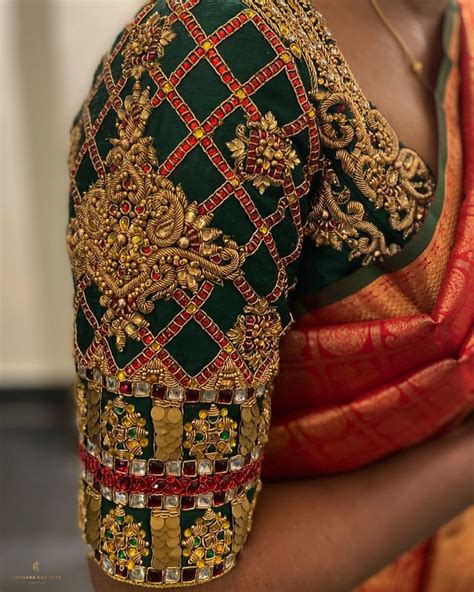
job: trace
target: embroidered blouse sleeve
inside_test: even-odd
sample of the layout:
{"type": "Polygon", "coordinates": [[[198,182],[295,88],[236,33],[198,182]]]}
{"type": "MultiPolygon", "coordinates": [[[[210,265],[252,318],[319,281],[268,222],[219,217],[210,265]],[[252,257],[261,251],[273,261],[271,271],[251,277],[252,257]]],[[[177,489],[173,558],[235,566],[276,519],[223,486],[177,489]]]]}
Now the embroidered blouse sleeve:
{"type": "Polygon", "coordinates": [[[70,161],[71,193],[67,238],[75,289],[74,352],[77,370],[76,394],[83,475],[80,488],[80,522],[92,556],[112,578],[162,587],[204,582],[230,571],[245,543],[260,484],[260,466],[270,422],[271,383],[278,371],[278,342],[291,322],[286,296],[294,281],[308,209],[307,195],[319,155],[314,111],[309,100],[309,75],[265,20],[244,1],[191,0],[180,4],[161,0],[146,5],[121,35],[96,72],[93,87],[72,129],[70,161]]]}

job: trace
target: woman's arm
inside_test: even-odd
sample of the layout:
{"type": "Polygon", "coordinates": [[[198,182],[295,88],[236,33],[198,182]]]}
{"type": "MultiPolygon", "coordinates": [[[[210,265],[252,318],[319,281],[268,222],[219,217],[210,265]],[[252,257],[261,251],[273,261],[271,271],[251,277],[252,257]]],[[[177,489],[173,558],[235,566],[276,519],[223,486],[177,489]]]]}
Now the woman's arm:
{"type": "MultiPolygon", "coordinates": [[[[454,433],[409,450],[367,468],[340,476],[279,484],[266,484],[261,493],[254,520],[254,526],[238,565],[225,577],[195,588],[203,592],[246,592],[255,588],[258,581],[258,591],[285,592],[300,591],[347,592],[426,537],[474,502],[474,426],[471,422],[454,433]]],[[[136,589],[110,580],[93,564],[90,569],[96,592],[126,591],[136,589]]]]}

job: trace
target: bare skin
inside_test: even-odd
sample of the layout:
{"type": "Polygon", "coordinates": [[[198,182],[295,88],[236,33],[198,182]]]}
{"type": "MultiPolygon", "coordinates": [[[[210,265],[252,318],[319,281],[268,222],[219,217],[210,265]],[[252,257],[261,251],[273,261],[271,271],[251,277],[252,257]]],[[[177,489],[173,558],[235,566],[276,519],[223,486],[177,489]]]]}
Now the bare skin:
{"type": "MultiPolygon", "coordinates": [[[[368,0],[313,0],[318,9],[324,16],[328,25],[366,97],[373,102],[390,123],[402,142],[416,151],[437,176],[438,130],[434,99],[410,70],[408,60],[392,36],[383,25],[368,0]]],[[[442,55],[441,33],[443,12],[446,6],[446,0],[380,0],[380,4],[388,19],[401,34],[416,58],[424,63],[426,79],[435,87],[442,55]]]]}
{"type": "MultiPolygon", "coordinates": [[[[259,497],[252,531],[238,564],[230,573],[208,584],[189,588],[205,592],[266,592],[347,592],[405,551],[432,534],[442,525],[474,503],[474,426],[471,422],[452,434],[424,444],[364,469],[336,477],[265,485],[259,497]]],[[[325,17],[363,91],[387,118],[403,142],[418,152],[436,174],[438,134],[434,100],[409,70],[406,58],[371,8],[368,0],[313,0],[325,17]]],[[[426,76],[434,87],[441,59],[441,22],[446,0],[380,0],[384,11],[403,36],[417,58],[424,62],[426,76]]],[[[91,578],[96,592],[134,592],[140,588],[111,580],[91,561],[91,578]]],[[[154,588],[141,587],[145,592],[154,588]]]]}

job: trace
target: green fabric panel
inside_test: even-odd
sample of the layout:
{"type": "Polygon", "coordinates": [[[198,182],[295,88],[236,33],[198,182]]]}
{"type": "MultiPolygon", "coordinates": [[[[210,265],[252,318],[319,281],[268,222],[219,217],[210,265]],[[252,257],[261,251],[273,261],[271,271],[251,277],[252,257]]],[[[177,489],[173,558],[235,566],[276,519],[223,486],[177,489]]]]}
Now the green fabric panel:
{"type": "Polygon", "coordinates": [[[243,267],[245,276],[248,282],[251,284],[258,294],[267,295],[271,289],[275,286],[278,275],[278,270],[264,242],[262,242],[256,251],[245,260],[243,267]]]}
{"type": "Polygon", "coordinates": [[[167,350],[180,365],[186,368],[191,375],[195,375],[213,360],[215,356],[219,353],[220,349],[216,343],[198,324],[193,318],[179,331],[177,336],[172,339],[166,347],[167,350]]]}
{"type": "Polygon", "coordinates": [[[296,232],[292,215],[290,210],[287,209],[284,217],[272,230],[272,235],[276,242],[280,257],[283,258],[291,254],[295,249],[297,244],[298,238],[297,232],[296,232]]]}
{"type": "Polygon", "coordinates": [[[90,186],[96,182],[98,177],[93,164],[90,157],[89,152],[86,153],[81,162],[78,172],[76,176],[76,184],[78,189],[81,194],[86,193],[90,186]]]}
{"type": "Polygon", "coordinates": [[[272,78],[262,87],[257,90],[252,96],[255,103],[263,115],[269,111],[271,111],[275,117],[280,127],[295,120],[295,114],[301,112],[293,87],[289,84],[288,79],[284,71],[282,71],[272,78]]]}
{"type": "Polygon", "coordinates": [[[204,121],[216,107],[230,96],[231,92],[221,80],[215,71],[206,60],[201,60],[196,66],[192,68],[186,76],[177,87],[178,92],[183,96],[188,97],[187,103],[192,111],[200,121],[204,121]],[[194,89],[200,88],[204,80],[208,89],[212,89],[212,92],[202,92],[196,93],[194,89]]]}
{"type": "Polygon", "coordinates": [[[163,102],[150,115],[146,134],[154,138],[154,144],[157,152],[159,163],[168,157],[179,144],[189,133],[185,125],[174,109],[167,100],[163,102]]]}
{"type": "Polygon", "coordinates": [[[82,309],[80,308],[77,313],[75,323],[76,321],[77,339],[78,345],[83,354],[91,344],[93,340],[94,336],[94,332],[87,319],[82,309]]]}
{"type": "Polygon", "coordinates": [[[108,94],[105,83],[103,81],[99,87],[97,92],[90,104],[89,109],[90,114],[92,123],[94,122],[102,110],[108,98],[108,94]]]}
{"type": "Polygon", "coordinates": [[[255,73],[275,59],[276,54],[273,49],[262,36],[252,23],[248,22],[232,35],[219,43],[218,50],[222,57],[228,64],[232,64],[232,72],[239,82],[243,84],[253,77],[255,73]]]}
{"type": "Polygon", "coordinates": [[[255,226],[253,225],[244,209],[238,200],[226,200],[218,209],[214,211],[214,216],[212,221],[212,225],[221,230],[224,234],[231,236],[239,244],[245,244],[251,237],[255,231],[255,226]]]}
{"type": "Polygon", "coordinates": [[[149,329],[155,334],[164,329],[182,309],[177,303],[172,300],[165,300],[163,299],[155,303],[155,310],[153,314],[149,315],[148,319],[150,324],[149,329]]]}
{"type": "Polygon", "coordinates": [[[116,137],[116,125],[117,115],[114,109],[111,108],[105,117],[101,127],[102,132],[99,138],[96,139],[96,144],[100,155],[103,161],[105,160],[110,150],[111,145],[110,142],[110,138],[116,137]]]}
{"type": "Polygon", "coordinates": [[[115,359],[119,367],[125,367],[129,363],[139,354],[145,349],[145,346],[140,342],[130,338],[127,339],[125,346],[122,352],[118,351],[116,345],[116,340],[114,335],[110,337],[106,337],[108,343],[111,350],[114,354],[115,359]]]}
{"type": "Polygon", "coordinates": [[[202,307],[202,310],[211,316],[215,323],[226,333],[234,324],[238,316],[237,312],[242,311],[246,303],[239,291],[229,289],[226,285],[223,286],[217,286],[211,295],[202,307]]]}
{"type": "MultiPolygon", "coordinates": [[[[211,162],[209,157],[200,145],[196,145],[169,176],[174,184],[180,184],[185,192],[190,202],[195,201],[201,203],[219,188],[225,182],[225,178],[211,162]]],[[[156,138],[156,144],[160,151],[159,138],[156,138]]]]}
{"type": "Polygon", "coordinates": [[[216,29],[241,12],[241,10],[245,8],[245,5],[241,2],[221,0],[206,0],[198,2],[193,9],[193,14],[206,34],[210,34],[216,29]]]}

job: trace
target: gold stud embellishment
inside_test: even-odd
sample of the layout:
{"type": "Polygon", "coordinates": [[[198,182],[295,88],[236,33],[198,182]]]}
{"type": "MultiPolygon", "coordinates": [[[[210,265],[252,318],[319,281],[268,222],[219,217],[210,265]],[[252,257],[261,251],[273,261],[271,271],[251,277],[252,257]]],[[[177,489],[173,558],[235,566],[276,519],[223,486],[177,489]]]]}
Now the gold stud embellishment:
{"type": "Polygon", "coordinates": [[[120,394],[114,399],[108,401],[102,414],[101,420],[103,443],[111,455],[120,459],[127,460],[131,460],[137,456],[141,456],[144,448],[148,445],[148,431],[145,429],[146,421],[136,410],[134,405],[126,403],[120,394]]]}
{"type": "Polygon", "coordinates": [[[183,556],[187,557],[188,563],[197,567],[212,566],[222,563],[223,559],[230,551],[230,547],[232,539],[232,533],[228,519],[218,512],[208,508],[202,517],[197,518],[192,526],[184,531],[184,539],[182,543],[183,549],[183,556]]]}
{"type": "Polygon", "coordinates": [[[117,508],[113,509],[103,518],[100,532],[100,536],[103,552],[110,560],[115,561],[117,565],[130,571],[137,565],[142,565],[144,557],[149,556],[149,544],[146,540],[146,533],[141,527],[141,523],[136,523],[131,515],[126,514],[122,506],[117,506],[117,508]]]}
{"type": "Polygon", "coordinates": [[[271,307],[266,299],[261,299],[254,305],[247,305],[244,309],[244,314],[239,316],[235,325],[228,333],[228,337],[250,367],[255,370],[263,363],[271,360],[271,370],[276,373],[278,362],[278,346],[282,328],[280,317],[275,307],[271,307]]]}
{"type": "Polygon", "coordinates": [[[239,124],[236,129],[236,138],[226,143],[235,161],[236,171],[246,180],[251,180],[261,195],[269,185],[282,185],[285,179],[300,162],[290,140],[279,126],[273,114],[269,110],[258,122],[248,119],[246,124],[239,124]]]}
{"type": "Polygon", "coordinates": [[[131,28],[129,39],[123,53],[123,72],[125,76],[133,76],[139,79],[145,71],[157,66],[164,55],[164,49],[176,36],[171,27],[168,18],[155,14],[142,24],[136,25],[131,28]]]}
{"type": "Polygon", "coordinates": [[[228,410],[224,408],[220,410],[213,403],[208,410],[202,408],[199,412],[199,418],[192,421],[184,425],[185,435],[184,447],[189,449],[189,454],[199,459],[206,458],[213,459],[230,454],[236,445],[237,427],[237,422],[228,416],[228,410]]]}

